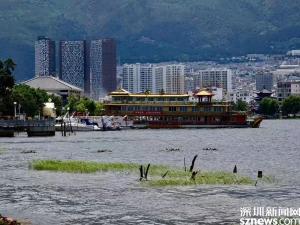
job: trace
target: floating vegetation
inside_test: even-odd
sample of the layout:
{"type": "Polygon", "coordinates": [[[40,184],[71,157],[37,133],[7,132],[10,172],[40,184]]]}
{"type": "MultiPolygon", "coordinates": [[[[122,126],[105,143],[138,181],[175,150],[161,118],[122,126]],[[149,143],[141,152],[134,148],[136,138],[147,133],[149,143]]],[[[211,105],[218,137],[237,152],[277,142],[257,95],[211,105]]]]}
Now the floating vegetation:
{"type": "Polygon", "coordinates": [[[34,150],[25,150],[20,153],[24,154],[33,154],[38,153],[34,150]]]}
{"type": "Polygon", "coordinates": [[[163,151],[172,152],[181,151],[181,149],[179,148],[167,148],[163,151]]]}
{"type": "Polygon", "coordinates": [[[201,149],[203,150],[208,151],[217,151],[219,149],[215,148],[207,147],[205,148],[201,149]]]}
{"type": "Polygon", "coordinates": [[[112,152],[111,150],[105,149],[100,149],[102,150],[97,150],[97,153],[101,153],[112,152]]]}
{"type": "MultiPolygon", "coordinates": [[[[64,161],[58,160],[36,160],[31,163],[31,168],[38,170],[55,171],[59,172],[80,173],[109,172],[107,171],[118,172],[124,171],[141,174],[141,180],[146,180],[142,184],[147,186],[154,187],[176,186],[199,185],[254,185],[255,181],[248,177],[228,172],[216,171],[185,171],[181,168],[177,168],[161,165],[150,165],[141,170],[142,166],[135,163],[112,163],[92,162],[68,160],[64,161]],[[145,168],[149,168],[149,171],[145,172],[145,168]]],[[[265,182],[272,182],[271,178],[267,178],[260,179],[265,182]]]]}
{"type": "Polygon", "coordinates": [[[56,160],[38,160],[33,162],[31,165],[32,168],[36,170],[45,170],[62,172],[77,173],[93,173],[99,171],[105,172],[110,171],[133,171],[138,169],[138,164],[130,163],[108,163],[94,162],[78,161],[68,160],[64,161],[56,160]]]}
{"type": "Polygon", "coordinates": [[[227,172],[204,172],[198,171],[197,176],[196,174],[192,180],[192,174],[194,173],[195,175],[195,172],[189,172],[179,173],[171,171],[170,170],[165,179],[161,179],[151,180],[148,183],[148,185],[153,187],[176,186],[199,185],[253,185],[255,182],[251,178],[234,174],[227,172]]]}

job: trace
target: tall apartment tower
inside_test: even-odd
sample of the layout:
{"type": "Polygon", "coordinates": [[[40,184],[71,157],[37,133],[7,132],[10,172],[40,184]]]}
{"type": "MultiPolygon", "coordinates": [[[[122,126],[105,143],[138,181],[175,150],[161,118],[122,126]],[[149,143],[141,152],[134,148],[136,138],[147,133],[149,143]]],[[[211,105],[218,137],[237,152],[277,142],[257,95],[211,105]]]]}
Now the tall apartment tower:
{"type": "Polygon", "coordinates": [[[64,81],[71,84],[76,86],[84,90],[85,94],[89,94],[90,90],[89,65],[88,53],[88,49],[85,41],[60,41],[59,50],[60,77],[64,81]]]}
{"type": "Polygon", "coordinates": [[[35,76],[55,76],[56,74],[55,59],[55,42],[50,39],[43,36],[39,36],[35,42],[35,76]]]}
{"type": "Polygon", "coordinates": [[[184,80],[185,66],[181,64],[172,64],[170,65],[166,65],[166,90],[163,90],[167,93],[172,94],[183,94],[184,92],[184,80]]]}
{"type": "Polygon", "coordinates": [[[117,86],[116,67],[116,45],[114,39],[103,39],[101,40],[92,40],[90,43],[90,53],[89,57],[90,61],[90,95],[93,99],[97,100],[101,97],[103,97],[109,92],[116,90],[117,86]]]}
{"type": "Polygon", "coordinates": [[[117,86],[116,69],[117,62],[116,55],[116,43],[114,39],[102,39],[102,65],[103,87],[106,92],[111,92],[115,90],[116,90],[117,86]]]}
{"type": "Polygon", "coordinates": [[[153,93],[160,93],[162,90],[166,93],[173,94],[177,94],[184,93],[184,72],[185,66],[181,64],[160,65],[144,64],[138,64],[127,64],[123,65],[123,88],[133,93],[137,93],[144,92],[149,90],[153,93]]]}
{"type": "Polygon", "coordinates": [[[232,90],[232,71],[229,69],[223,69],[213,68],[211,69],[205,70],[201,70],[196,73],[193,75],[195,84],[195,88],[208,88],[212,87],[223,88],[223,90],[227,92],[231,92],[232,90]]]}
{"type": "Polygon", "coordinates": [[[139,93],[140,91],[140,70],[141,66],[138,62],[137,64],[124,64],[123,67],[122,74],[123,78],[123,82],[122,87],[128,91],[132,93],[139,93]]]}
{"type": "Polygon", "coordinates": [[[255,76],[256,82],[256,90],[259,91],[263,90],[264,89],[271,91],[273,87],[273,74],[269,72],[265,72],[261,71],[262,72],[258,72],[255,76]]]}

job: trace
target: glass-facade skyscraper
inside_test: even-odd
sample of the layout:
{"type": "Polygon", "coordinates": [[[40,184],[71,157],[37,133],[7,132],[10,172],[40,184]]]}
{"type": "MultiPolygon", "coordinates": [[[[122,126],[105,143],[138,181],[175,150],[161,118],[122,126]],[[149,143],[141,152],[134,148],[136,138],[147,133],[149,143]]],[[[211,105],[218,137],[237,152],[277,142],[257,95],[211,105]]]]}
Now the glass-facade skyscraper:
{"type": "Polygon", "coordinates": [[[115,90],[117,85],[116,84],[117,81],[116,76],[116,45],[114,39],[102,39],[100,40],[92,40],[90,43],[90,49],[89,47],[90,54],[89,58],[90,70],[90,96],[97,101],[100,97],[104,97],[107,93],[115,90]]]}
{"type": "Polygon", "coordinates": [[[55,57],[55,42],[50,39],[43,36],[39,36],[35,42],[35,76],[56,76],[55,57]]]}
{"type": "Polygon", "coordinates": [[[85,94],[89,94],[89,82],[88,59],[88,49],[85,41],[60,41],[59,50],[60,77],[64,81],[71,84],[76,86],[84,90],[85,94]]]}

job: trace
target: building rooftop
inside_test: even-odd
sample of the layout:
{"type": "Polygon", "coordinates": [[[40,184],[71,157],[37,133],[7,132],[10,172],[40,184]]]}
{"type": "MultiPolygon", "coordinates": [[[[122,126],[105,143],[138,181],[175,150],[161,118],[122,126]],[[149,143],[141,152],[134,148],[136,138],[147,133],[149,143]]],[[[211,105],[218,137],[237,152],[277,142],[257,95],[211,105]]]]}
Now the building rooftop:
{"type": "Polygon", "coordinates": [[[189,97],[189,95],[187,94],[154,94],[148,93],[150,94],[143,93],[133,94],[124,89],[118,89],[118,90],[111,92],[110,95],[118,96],[122,96],[139,97],[189,97]]]}
{"type": "Polygon", "coordinates": [[[198,96],[213,96],[214,94],[208,91],[204,90],[200,91],[194,95],[198,96]]]}
{"type": "Polygon", "coordinates": [[[51,76],[39,76],[35,77],[22,83],[30,86],[34,88],[37,88],[45,90],[51,90],[55,91],[62,90],[70,90],[79,92],[83,92],[83,90],[82,89],[70,84],[55,77],[51,76]]]}

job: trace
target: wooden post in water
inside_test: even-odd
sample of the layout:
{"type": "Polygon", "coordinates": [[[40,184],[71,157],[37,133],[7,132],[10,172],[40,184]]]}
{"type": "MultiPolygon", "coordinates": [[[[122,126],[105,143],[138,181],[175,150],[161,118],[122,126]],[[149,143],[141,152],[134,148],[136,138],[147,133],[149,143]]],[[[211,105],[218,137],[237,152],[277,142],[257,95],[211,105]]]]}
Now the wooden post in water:
{"type": "Polygon", "coordinates": [[[148,164],[146,170],[144,174],[144,177],[147,181],[148,171],[149,173],[150,164],[148,164]]]}
{"type": "Polygon", "coordinates": [[[138,180],[142,181],[144,175],[143,170],[143,165],[140,165],[140,169],[139,167],[140,173],[140,179],[138,180]]]}
{"type": "Polygon", "coordinates": [[[233,171],[233,173],[237,173],[237,166],[235,164],[233,171]]]}
{"type": "Polygon", "coordinates": [[[64,130],[63,128],[64,132],[63,130],[64,136],[66,136],[66,122],[64,122],[64,130]]]}
{"type": "Polygon", "coordinates": [[[195,181],[196,176],[198,172],[199,171],[193,171],[191,177],[192,180],[195,181]]]}
{"type": "Polygon", "coordinates": [[[193,172],[193,170],[196,158],[199,156],[197,155],[195,155],[192,161],[192,163],[190,167],[190,170],[188,171],[193,172]]]}
{"type": "Polygon", "coordinates": [[[262,171],[258,171],[258,175],[257,176],[258,178],[262,178],[263,176],[263,172],[262,171]]]}

